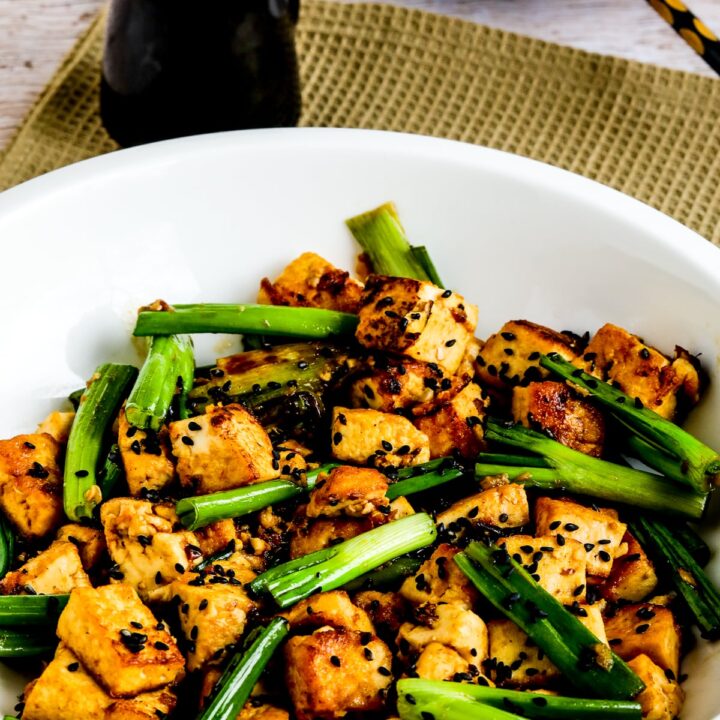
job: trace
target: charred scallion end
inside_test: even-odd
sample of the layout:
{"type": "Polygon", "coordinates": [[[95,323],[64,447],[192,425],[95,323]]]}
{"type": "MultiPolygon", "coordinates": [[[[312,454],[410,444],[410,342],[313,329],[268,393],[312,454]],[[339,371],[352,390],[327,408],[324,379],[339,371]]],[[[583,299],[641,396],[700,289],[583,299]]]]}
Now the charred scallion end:
{"type": "Polygon", "coordinates": [[[442,287],[437,272],[431,262],[425,248],[411,248],[395,207],[392,203],[387,203],[377,208],[349,219],[345,222],[354,237],[370,259],[374,272],[378,274],[399,277],[404,277],[433,282],[442,287]]]}
{"type": "Polygon", "coordinates": [[[238,717],[250,694],[273,655],[288,633],[289,625],[284,618],[275,617],[264,627],[258,628],[248,637],[244,649],[234,655],[212,691],[208,706],[198,715],[198,720],[234,720],[238,717]]]}
{"type": "Polygon", "coordinates": [[[682,487],[657,475],[589,456],[566,446],[540,433],[522,426],[491,419],[486,424],[485,439],[536,453],[550,467],[538,467],[538,462],[528,462],[521,456],[507,456],[523,465],[478,463],[475,470],[477,478],[506,473],[510,480],[549,490],[561,490],[665,513],[696,519],[702,517],[708,496],[682,487]]]}
{"type": "Polygon", "coordinates": [[[479,591],[496,609],[519,626],[559,669],[567,680],[581,692],[596,697],[617,700],[630,700],[643,690],[644,684],[632,670],[571,613],[531,577],[520,564],[515,562],[504,548],[491,548],[474,541],[466,550],[455,557],[455,561],[479,591]]]}
{"type": "Polygon", "coordinates": [[[613,386],[582,371],[555,353],[540,357],[541,366],[578,387],[608,410],[612,416],[645,441],[646,452],[642,458],[644,462],[676,481],[688,485],[698,492],[707,492],[711,484],[720,480],[720,454],[677,425],[642,405],[639,399],[631,397],[613,386]],[[656,449],[660,454],[656,457],[651,448],[656,449]]]}
{"type": "Polygon", "coordinates": [[[167,310],[144,310],[139,313],[134,335],[146,336],[199,333],[257,334],[312,339],[325,339],[330,337],[354,334],[358,321],[356,315],[325,309],[247,304],[240,305],[230,304],[205,303],[176,305],[167,310]]]}
{"type": "Polygon", "coordinates": [[[19,626],[48,626],[54,629],[60,614],[67,603],[70,595],[12,595],[8,596],[0,596],[0,628],[15,628],[19,626]]]}
{"type": "Polygon", "coordinates": [[[280,608],[288,607],[315,593],[336,589],[393,559],[430,545],[436,538],[437,532],[432,518],[424,513],[418,513],[376,528],[337,545],[288,562],[267,571],[250,583],[254,592],[270,594],[280,608]]]}
{"type": "Polygon", "coordinates": [[[185,398],[193,382],[194,363],[192,343],[188,337],[171,335],[151,338],[147,356],[126,404],[125,410],[128,422],[132,425],[144,429],[159,430],[165,419],[177,390],[181,399],[179,405],[184,409],[186,405],[185,398]]]}
{"type": "MultiPolygon", "coordinates": [[[[554,720],[641,720],[643,714],[638,702],[565,697],[525,691],[517,691],[464,683],[416,679],[402,679],[397,684],[399,714],[402,720],[428,720],[423,713],[430,704],[445,700],[454,717],[462,718],[485,717],[495,718],[499,715],[475,715],[475,708],[482,706],[497,711],[513,712],[524,718],[554,720]]],[[[442,713],[438,718],[451,717],[442,713]]]]}
{"type": "Polygon", "coordinates": [[[92,517],[94,508],[101,502],[102,496],[97,476],[98,468],[107,435],[128,392],[137,374],[137,370],[132,366],[112,364],[104,364],[97,369],[79,407],[72,426],[67,446],[64,472],[63,495],[65,514],[73,521],[78,522],[92,517]]]}
{"type": "Polygon", "coordinates": [[[14,557],[15,537],[12,527],[4,514],[0,513],[0,580],[4,577],[10,569],[12,561],[14,557]]]}
{"type": "Polygon", "coordinates": [[[24,658],[47,654],[53,651],[58,641],[52,628],[37,628],[27,631],[22,631],[0,628],[0,658],[24,658]]]}
{"type": "Polygon", "coordinates": [[[681,542],[681,535],[677,535],[672,528],[659,521],[640,516],[629,523],[630,530],[644,549],[662,569],[663,575],[671,581],[678,594],[683,600],[704,638],[716,640],[720,637],[720,593],[706,574],[681,542]]]}

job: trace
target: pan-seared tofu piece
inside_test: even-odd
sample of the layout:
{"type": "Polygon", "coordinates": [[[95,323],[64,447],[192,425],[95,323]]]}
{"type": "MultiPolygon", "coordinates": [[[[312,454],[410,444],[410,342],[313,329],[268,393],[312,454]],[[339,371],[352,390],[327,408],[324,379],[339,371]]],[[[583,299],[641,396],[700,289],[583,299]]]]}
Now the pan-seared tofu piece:
{"type": "Polygon", "coordinates": [[[192,489],[195,494],[204,494],[231,489],[279,477],[280,472],[279,463],[273,454],[273,448],[268,434],[256,419],[238,403],[224,406],[208,406],[204,415],[174,422],[169,425],[170,438],[173,452],[177,459],[177,472],[183,486],[192,489]]]}
{"type": "Polygon", "coordinates": [[[539,366],[540,355],[555,352],[568,360],[573,360],[578,354],[577,342],[570,336],[526,320],[515,320],[505,323],[499,331],[488,338],[482,347],[477,359],[477,371],[482,385],[500,390],[506,390],[513,386],[547,378],[550,373],[539,366]]]}
{"type": "Polygon", "coordinates": [[[488,639],[487,628],[482,619],[471,610],[460,605],[440,603],[426,603],[416,608],[413,613],[413,622],[404,623],[399,629],[397,643],[404,655],[414,652],[419,654],[429,643],[437,642],[454,649],[469,663],[478,664],[488,656],[488,639]]]}
{"type": "Polygon", "coordinates": [[[346,591],[336,590],[317,594],[299,602],[283,614],[288,621],[292,630],[312,628],[330,627],[336,629],[346,629],[365,633],[373,632],[373,625],[366,611],[352,602],[346,591]]]}
{"type": "Polygon", "coordinates": [[[62,474],[57,460],[62,446],[49,434],[27,434],[0,441],[0,508],[18,531],[29,539],[39,538],[54,531],[60,524],[64,516],[62,496],[62,474]]]}
{"type": "Polygon", "coordinates": [[[513,388],[512,413],[515,420],[526,427],[548,432],[560,443],[591,456],[601,457],[605,435],[605,426],[603,414],[588,401],[577,397],[567,385],[561,382],[545,381],[531,383],[525,387],[517,386],[513,388]]]}
{"type": "MultiPolygon", "coordinates": [[[[468,662],[455,650],[441,643],[433,642],[426,646],[421,652],[411,668],[415,676],[426,680],[454,681],[458,682],[467,681],[476,683],[481,682],[477,664],[468,662]]],[[[483,685],[494,685],[489,679],[483,678],[483,685]]]]}
{"type": "Polygon", "coordinates": [[[0,582],[0,594],[68,594],[73,588],[91,586],[90,581],[83,567],[78,549],[72,542],[57,540],[47,549],[28,561],[18,569],[7,574],[0,582]]]}
{"type": "Polygon", "coordinates": [[[567,539],[571,539],[581,542],[587,554],[587,574],[606,578],[611,573],[614,558],[625,553],[623,540],[627,527],[617,519],[617,514],[602,509],[596,510],[571,501],[541,497],[536,501],[535,510],[536,533],[561,535],[567,539]]]}
{"type": "Polygon", "coordinates": [[[111,578],[132,585],[144,600],[167,601],[171,596],[169,584],[200,560],[201,554],[197,539],[193,533],[183,530],[171,503],[156,503],[128,498],[113,498],[102,505],[100,516],[110,557],[115,565],[111,573],[111,578]]]}
{"type": "Polygon", "coordinates": [[[309,635],[292,636],[286,643],[284,653],[286,666],[285,677],[287,686],[298,720],[329,720],[343,716],[349,712],[367,712],[378,711],[383,708],[385,694],[392,681],[392,656],[386,644],[372,634],[349,630],[337,630],[326,626],[309,635]]]}
{"type": "Polygon", "coordinates": [[[358,313],[363,287],[361,283],[350,277],[349,273],[336,267],[320,256],[311,252],[305,252],[289,264],[274,282],[265,277],[261,282],[261,286],[258,296],[258,303],[265,304],[323,308],[352,313],[358,313]]]}
{"type": "Polygon", "coordinates": [[[646,344],[638,336],[608,322],[598,330],[589,343],[582,357],[577,359],[575,364],[599,378],[614,383],[627,394],[640,400],[644,406],[667,418],[674,417],[679,401],[685,410],[698,402],[702,386],[695,360],[683,348],[676,347],[675,357],[672,361],[656,349],[646,344]]]}
{"type": "Polygon", "coordinates": [[[255,573],[248,568],[239,574],[236,565],[221,561],[213,564],[208,573],[201,576],[189,572],[171,584],[171,591],[178,610],[180,626],[186,639],[187,670],[195,671],[209,664],[219,664],[225,657],[226,648],[238,642],[245,631],[248,615],[256,604],[249,599],[244,589],[244,583],[253,581],[255,573]]]}
{"type": "Polygon", "coordinates": [[[58,637],[80,660],[89,673],[114,697],[131,697],[140,693],[158,689],[181,679],[184,669],[184,660],[164,623],[160,624],[130,585],[116,584],[94,588],[78,588],[72,591],[67,605],[60,617],[57,628],[58,637]]]}
{"type": "Polygon", "coordinates": [[[290,558],[294,559],[318,550],[326,548],[342,540],[347,540],[371,529],[373,525],[369,517],[361,518],[353,518],[341,517],[309,519],[305,517],[293,523],[290,541],[290,558]]]}
{"type": "Polygon", "coordinates": [[[665,670],[670,670],[676,677],[679,672],[679,664],[681,644],[680,630],[670,609],[648,603],[639,603],[620,607],[613,616],[606,619],[606,631],[611,647],[622,659],[629,661],[641,654],[645,654],[654,662],[665,670]]]}
{"type": "Polygon", "coordinates": [[[383,639],[394,640],[400,627],[407,617],[408,603],[400,593],[392,592],[382,592],[375,590],[364,590],[355,594],[353,601],[355,605],[366,612],[378,634],[383,639]]]}
{"type": "Polygon", "coordinates": [[[437,519],[438,525],[442,525],[451,530],[458,532],[462,530],[464,526],[480,523],[503,528],[513,528],[520,527],[529,523],[529,507],[526,491],[522,485],[515,483],[502,484],[462,499],[452,505],[446,510],[438,514],[437,519]]]}
{"type": "Polygon", "coordinates": [[[459,294],[439,288],[431,283],[412,279],[372,275],[368,279],[362,299],[356,336],[359,344],[371,349],[402,354],[427,363],[436,363],[449,375],[454,374],[460,365],[467,347],[473,337],[478,315],[477,307],[469,303],[459,294]]]}
{"type": "Polygon", "coordinates": [[[457,452],[465,458],[472,459],[485,447],[482,421],[485,415],[485,409],[488,402],[478,384],[470,382],[448,402],[441,405],[431,413],[418,418],[414,422],[415,426],[429,437],[431,458],[443,457],[457,452]]]}
{"type": "Polygon", "coordinates": [[[656,588],[658,581],[654,566],[642,547],[630,533],[626,532],[623,538],[623,542],[627,547],[627,552],[621,556],[616,558],[611,572],[602,588],[603,597],[612,601],[624,600],[638,602],[649,596],[656,588]]]}
{"type": "Polygon", "coordinates": [[[422,432],[416,429],[408,419],[400,416],[368,409],[354,409],[334,407],[331,431],[331,445],[333,457],[339,460],[363,465],[367,464],[379,467],[416,465],[430,460],[429,442],[428,437],[422,432]]]}
{"type": "Polygon", "coordinates": [[[640,654],[628,662],[629,666],[644,683],[646,688],[634,699],[641,705],[643,720],[673,720],[679,716],[685,696],[684,691],[672,675],[668,678],[668,674],[645,654],[640,654]]]}
{"type": "Polygon", "coordinates": [[[107,548],[103,532],[101,530],[88,526],[72,523],[63,526],[59,529],[56,535],[56,539],[73,543],[78,549],[84,570],[88,571],[95,567],[102,557],[107,548]]]}
{"type": "Polygon", "coordinates": [[[522,565],[546,591],[553,595],[560,603],[569,604],[584,601],[587,582],[586,577],[587,555],[581,543],[572,539],[559,538],[555,535],[541,535],[537,537],[526,535],[514,535],[500,540],[498,544],[504,546],[511,557],[522,565]]]}
{"type": "Polygon", "coordinates": [[[138,497],[143,490],[161,491],[171,484],[175,476],[175,468],[170,455],[170,450],[166,431],[156,432],[149,430],[143,430],[129,424],[124,409],[119,414],[118,444],[130,494],[138,497]]]}
{"type": "Polygon", "coordinates": [[[459,553],[460,549],[444,542],[433,553],[420,567],[417,573],[413,576],[406,578],[399,591],[404,598],[418,605],[428,602],[450,602],[466,608],[471,609],[478,598],[478,593],[470,581],[460,569],[454,561],[454,557],[459,553]]]}
{"type": "Polygon", "coordinates": [[[361,517],[376,512],[379,507],[387,508],[389,504],[386,494],[388,487],[387,478],[377,470],[350,466],[341,466],[333,469],[326,475],[322,475],[318,480],[314,489],[310,494],[310,498],[306,510],[306,515],[311,518],[323,516],[332,517],[343,515],[351,517],[361,517]]]}
{"type": "Polygon", "coordinates": [[[143,693],[130,700],[116,700],[108,695],[85,669],[78,657],[62,643],[57,648],[54,658],[47,666],[40,677],[29,685],[25,692],[23,717],[29,720],[76,720],[80,718],[103,720],[155,720],[168,714],[174,709],[176,699],[173,693],[167,688],[148,693],[143,693]]]}
{"type": "Polygon", "coordinates": [[[238,540],[238,534],[233,519],[224,519],[210,524],[193,532],[196,537],[201,551],[204,556],[210,556],[226,548],[230,543],[238,540]]]}
{"type": "Polygon", "coordinates": [[[70,412],[52,411],[44,420],[38,424],[36,432],[40,434],[46,433],[50,435],[61,445],[66,445],[75,416],[75,412],[69,411],[70,412]]]}

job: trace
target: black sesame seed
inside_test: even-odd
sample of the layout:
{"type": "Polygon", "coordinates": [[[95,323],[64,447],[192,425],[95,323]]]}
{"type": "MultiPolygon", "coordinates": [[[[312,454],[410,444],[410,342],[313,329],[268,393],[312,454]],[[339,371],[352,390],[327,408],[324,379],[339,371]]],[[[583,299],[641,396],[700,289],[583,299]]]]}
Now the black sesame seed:
{"type": "Polygon", "coordinates": [[[372,652],[369,648],[365,647],[363,650],[364,655],[365,659],[369,661],[373,660],[374,656],[372,652]]]}
{"type": "Polygon", "coordinates": [[[554,521],[549,525],[549,529],[552,531],[560,527],[561,523],[561,521],[557,520],[558,521],[554,521]]]}
{"type": "Polygon", "coordinates": [[[154,643],[154,647],[158,650],[162,651],[166,651],[169,650],[169,645],[161,641],[155,641],[154,643]]]}
{"type": "Polygon", "coordinates": [[[611,558],[610,554],[603,550],[598,552],[598,557],[604,562],[610,562],[612,558],[611,558]]]}
{"type": "Polygon", "coordinates": [[[501,337],[506,340],[508,341],[512,341],[516,339],[516,335],[514,333],[507,331],[501,333],[501,337]]]}
{"type": "Polygon", "coordinates": [[[388,452],[390,452],[393,450],[393,446],[390,442],[386,440],[382,440],[381,442],[382,448],[388,452]]]}
{"type": "Polygon", "coordinates": [[[576,597],[580,596],[583,592],[585,588],[585,584],[579,584],[573,591],[573,596],[576,597]]]}
{"type": "Polygon", "coordinates": [[[141,453],[141,446],[139,441],[138,440],[134,440],[130,446],[131,451],[136,455],[140,455],[141,453]]]}
{"type": "Polygon", "coordinates": [[[201,425],[194,421],[190,421],[188,425],[188,429],[192,431],[197,431],[201,430],[201,425]]]}
{"type": "Polygon", "coordinates": [[[457,339],[450,339],[445,342],[445,346],[447,347],[451,347],[455,345],[457,341],[455,340],[457,339]]]}
{"type": "Polygon", "coordinates": [[[379,666],[381,667],[378,667],[378,673],[386,677],[392,676],[391,675],[391,671],[387,668],[383,666],[379,666]]]}
{"type": "Polygon", "coordinates": [[[176,563],[174,567],[177,572],[180,573],[184,573],[185,571],[185,567],[180,563],[176,563]]]}
{"type": "Polygon", "coordinates": [[[501,513],[498,518],[499,522],[504,523],[508,521],[509,517],[507,513],[501,513]]]}
{"type": "Polygon", "coordinates": [[[204,598],[205,599],[202,599],[198,607],[199,610],[201,611],[205,610],[208,606],[208,599],[204,598]]]}
{"type": "Polygon", "coordinates": [[[564,546],[566,542],[566,541],[563,535],[559,534],[556,537],[556,541],[559,546],[564,546]]]}
{"type": "Polygon", "coordinates": [[[67,670],[72,673],[72,672],[76,672],[79,668],[80,667],[79,662],[72,662],[67,666],[67,670]]]}
{"type": "Polygon", "coordinates": [[[577,525],[573,523],[569,522],[564,525],[564,529],[569,532],[573,532],[577,530],[578,530],[578,525],[577,525]]]}
{"type": "Polygon", "coordinates": [[[333,445],[337,445],[341,442],[343,438],[342,433],[338,432],[336,432],[333,436],[333,445]]]}
{"type": "Polygon", "coordinates": [[[616,646],[622,644],[623,640],[620,638],[613,638],[609,640],[609,645],[614,646],[616,646]]]}
{"type": "Polygon", "coordinates": [[[37,448],[36,447],[32,442],[26,441],[22,444],[27,448],[32,450],[37,448]]]}
{"type": "Polygon", "coordinates": [[[450,290],[446,290],[442,293],[441,297],[445,299],[449,298],[452,295],[452,291],[450,290]]]}
{"type": "Polygon", "coordinates": [[[49,473],[41,464],[37,462],[33,462],[31,468],[27,471],[27,475],[34,478],[39,479],[44,479],[48,477],[49,473]]]}
{"type": "Polygon", "coordinates": [[[75,476],[79,478],[86,477],[87,477],[89,473],[88,472],[87,470],[79,470],[75,472],[75,476]]]}
{"type": "Polygon", "coordinates": [[[188,436],[182,436],[181,440],[183,444],[190,446],[194,445],[194,443],[193,439],[188,436]]]}
{"type": "Polygon", "coordinates": [[[642,348],[639,353],[639,354],[641,358],[646,360],[650,358],[650,353],[648,349],[646,348],[642,348]]]}
{"type": "Polygon", "coordinates": [[[589,552],[594,549],[595,545],[594,543],[585,543],[584,545],[584,549],[588,552],[589,552]]]}

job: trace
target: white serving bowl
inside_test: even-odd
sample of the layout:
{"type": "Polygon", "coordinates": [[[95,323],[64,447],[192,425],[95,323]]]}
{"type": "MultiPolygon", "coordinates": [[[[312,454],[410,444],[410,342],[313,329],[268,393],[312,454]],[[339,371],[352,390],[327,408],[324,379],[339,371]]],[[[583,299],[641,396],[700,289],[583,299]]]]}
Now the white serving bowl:
{"type": "MultiPolygon", "coordinates": [[[[161,296],[171,302],[254,300],[260,277],[272,276],[301,251],[314,250],[342,267],[352,268],[357,250],[343,224],[344,218],[393,199],[413,243],[426,245],[447,284],[480,306],[479,337],[487,336],[509,318],[527,318],[558,329],[593,330],[608,320],[626,327],[668,352],[676,343],[701,354],[707,371],[717,380],[720,343],[720,252],[705,240],[662,214],[611,189],[549,166],[493,150],[425,137],[355,130],[295,129],[227,133],[148,145],[83,162],[27,183],[0,195],[0,237],[4,256],[0,299],[3,351],[0,355],[0,437],[33,430],[37,422],[83,382],[101,361],[138,361],[130,335],[136,307],[161,296]]],[[[710,720],[720,715],[720,645],[700,644],[683,666],[689,674],[684,720],[710,720]]],[[[720,448],[720,396],[713,385],[688,426],[708,443],[720,448]]],[[[0,666],[0,709],[10,713],[21,687],[19,676],[0,666]]],[[[236,340],[211,336],[198,343],[200,364],[237,348],[236,340]]],[[[720,532],[707,527],[706,536],[715,549],[720,546],[720,532]]],[[[720,581],[718,559],[709,570],[720,581]]]]}

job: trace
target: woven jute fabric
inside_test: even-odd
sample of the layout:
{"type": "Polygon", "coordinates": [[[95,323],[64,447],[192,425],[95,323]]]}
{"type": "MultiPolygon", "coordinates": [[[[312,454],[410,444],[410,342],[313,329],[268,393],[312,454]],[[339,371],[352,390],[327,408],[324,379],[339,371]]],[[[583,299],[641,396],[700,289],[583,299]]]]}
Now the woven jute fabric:
{"type": "MultiPolygon", "coordinates": [[[[442,16],[378,4],[345,4],[315,0],[304,0],[297,36],[303,89],[302,125],[357,127],[396,130],[457,139],[510,151],[556,165],[605,183],[660,209],[720,245],[720,81],[572,49],[442,16]]],[[[104,18],[101,14],[71,52],[0,158],[0,190],[58,167],[117,148],[104,131],[98,116],[98,90],[104,18]]]]}

